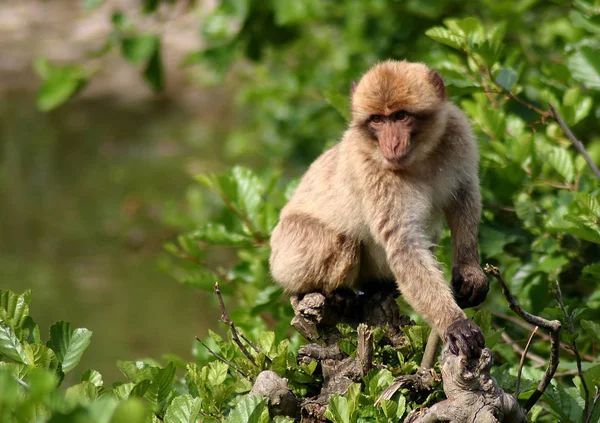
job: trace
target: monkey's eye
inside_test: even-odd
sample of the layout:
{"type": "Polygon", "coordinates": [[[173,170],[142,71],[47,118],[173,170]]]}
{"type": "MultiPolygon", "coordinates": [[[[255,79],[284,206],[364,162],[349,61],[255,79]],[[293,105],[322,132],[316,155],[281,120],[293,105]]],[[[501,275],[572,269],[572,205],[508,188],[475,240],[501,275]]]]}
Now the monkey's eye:
{"type": "Polygon", "coordinates": [[[404,111],[396,111],[392,116],[393,120],[405,120],[408,116],[408,114],[404,111]]]}
{"type": "Polygon", "coordinates": [[[379,115],[371,115],[370,117],[370,121],[373,123],[381,123],[382,121],[382,117],[379,115]]]}

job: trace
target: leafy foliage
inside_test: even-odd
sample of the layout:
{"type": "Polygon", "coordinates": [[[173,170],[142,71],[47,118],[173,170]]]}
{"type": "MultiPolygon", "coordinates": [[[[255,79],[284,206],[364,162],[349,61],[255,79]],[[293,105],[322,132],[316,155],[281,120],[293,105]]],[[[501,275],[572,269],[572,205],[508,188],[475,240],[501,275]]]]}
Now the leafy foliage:
{"type": "MultiPolygon", "coordinates": [[[[533,422],[577,422],[598,420],[600,404],[591,402],[600,387],[598,356],[600,305],[600,187],[586,163],[548,111],[551,103],[585,145],[593,161],[600,162],[599,114],[600,96],[600,5],[592,0],[538,2],[529,0],[464,2],[438,1],[316,2],[224,0],[203,17],[202,34],[206,47],[189,53],[184,64],[200,72],[207,83],[220,83],[229,74],[237,80],[238,123],[228,134],[225,147],[232,161],[247,158],[269,170],[257,172],[238,166],[225,173],[198,176],[188,198],[199,198],[212,217],[200,220],[194,210],[182,210],[168,222],[180,226],[183,234],[165,247],[176,259],[163,265],[178,281],[208,292],[218,280],[224,295],[236,300],[231,316],[241,332],[258,346],[249,359],[230,340],[212,332],[204,342],[195,349],[196,362],[187,364],[182,380],[176,377],[174,365],[140,361],[118,363],[128,382],[105,388],[100,375],[90,370],[63,394],[55,388],[76,364],[92,334],[62,322],[54,325],[47,345],[41,341],[39,328],[28,315],[29,294],[0,294],[0,406],[2,422],[35,415],[52,421],[76,417],[93,421],[196,421],[270,421],[265,401],[247,395],[253,378],[265,368],[289,379],[292,391],[301,398],[313,394],[320,376],[314,367],[296,364],[295,355],[301,340],[289,330],[290,308],[268,276],[268,240],[280,210],[295,187],[295,179],[312,159],[340,136],[348,118],[348,86],[375,61],[390,57],[426,62],[443,74],[449,96],[466,111],[478,136],[484,211],[480,233],[482,262],[497,264],[523,308],[574,324],[575,332],[562,334],[565,346],[576,344],[585,361],[580,375],[573,354],[562,352],[560,374],[529,416],[533,422]],[[230,252],[234,265],[212,264],[209,253],[217,247],[230,252]],[[555,281],[562,287],[567,313],[556,302],[555,281]]],[[[407,331],[410,345],[405,352],[377,346],[374,357],[383,367],[371,371],[362,383],[353,385],[345,396],[333,397],[326,415],[333,422],[400,421],[410,410],[441,398],[439,389],[428,398],[413,398],[404,391],[375,408],[374,400],[396,374],[415,372],[428,329],[418,326],[407,331]]],[[[524,343],[530,330],[514,323],[497,286],[493,286],[484,307],[474,315],[496,357],[495,377],[506,390],[514,392],[520,356],[509,342],[524,343]]],[[[113,29],[99,55],[116,49],[136,67],[154,90],[163,89],[161,34],[140,32],[124,13],[116,11],[112,19],[113,29]]],[[[43,83],[38,93],[38,108],[50,111],[80,91],[93,75],[85,63],[58,66],[40,58],[34,66],[43,83]]],[[[526,360],[521,381],[521,400],[530,396],[542,374],[535,361],[526,360]]],[[[352,355],[356,347],[356,332],[342,327],[341,349],[352,355]]],[[[143,1],[142,12],[159,20],[161,7],[175,2],[143,1]]],[[[530,351],[538,358],[548,356],[547,340],[535,337],[530,351]]],[[[440,243],[439,260],[449,266],[450,240],[447,232],[440,243]]],[[[103,2],[85,0],[85,8],[93,9],[103,2]]]]}

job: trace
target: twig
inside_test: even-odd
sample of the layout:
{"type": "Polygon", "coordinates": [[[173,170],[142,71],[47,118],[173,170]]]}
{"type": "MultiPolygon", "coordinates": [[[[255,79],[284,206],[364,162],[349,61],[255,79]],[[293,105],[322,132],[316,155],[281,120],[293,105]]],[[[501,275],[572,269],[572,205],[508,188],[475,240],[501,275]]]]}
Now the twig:
{"type": "MultiPolygon", "coordinates": [[[[511,322],[529,331],[533,330],[534,326],[522,321],[515,317],[507,315],[501,312],[491,311],[492,315],[511,322]]],[[[581,354],[584,360],[592,362],[596,360],[596,356],[587,354],[581,354]]],[[[573,351],[567,346],[561,342],[559,347],[571,355],[575,355],[573,351]]],[[[538,332],[537,335],[546,341],[550,341],[550,336],[542,332],[538,332]]]]}
{"type": "Polygon", "coordinates": [[[536,325],[530,336],[527,343],[521,356],[517,378],[514,397],[518,399],[520,392],[520,386],[522,371],[527,354],[533,338],[537,331],[539,327],[536,325]]]}
{"type": "Polygon", "coordinates": [[[227,324],[230,328],[234,342],[236,343],[244,355],[256,366],[257,364],[253,356],[249,352],[245,346],[241,341],[239,337],[238,333],[233,322],[230,318],[226,310],[223,299],[218,282],[215,282],[214,290],[218,297],[220,305],[222,315],[221,316],[222,321],[227,324]]]}
{"type": "Polygon", "coordinates": [[[510,309],[530,324],[544,328],[550,331],[550,357],[548,362],[548,366],[535,392],[528,399],[524,407],[527,413],[539,399],[552,379],[559,363],[559,352],[561,323],[557,320],[550,321],[541,317],[530,314],[521,308],[510,292],[497,267],[486,264],[485,270],[497,279],[501,286],[504,295],[509,304],[510,309]]]}
{"type": "Polygon", "coordinates": [[[566,124],[558,112],[554,105],[550,104],[549,103],[549,107],[552,114],[553,119],[556,121],[573,144],[575,148],[584,158],[590,168],[595,175],[597,179],[600,179],[600,171],[591,158],[587,152],[584,146],[575,136],[570,129],[566,124]]]}
{"type": "MultiPolygon", "coordinates": [[[[577,343],[573,338],[571,348],[576,357],[577,369],[585,395],[585,401],[584,412],[585,420],[587,421],[589,417],[589,399],[590,394],[583,374],[582,365],[582,360],[578,350],[577,343]]],[[[563,301],[560,285],[557,280],[555,282],[556,294],[556,298],[561,309],[562,310],[568,325],[567,329],[572,336],[575,332],[573,320],[572,316],[567,311],[563,301]]]]}
{"type": "MultiPolygon", "coordinates": [[[[503,340],[513,348],[517,353],[522,355],[524,353],[524,349],[518,345],[518,343],[514,340],[507,334],[504,332],[502,332],[501,336],[503,340]]],[[[545,365],[546,364],[546,360],[536,354],[530,353],[529,358],[541,365],[545,365]]]]}
{"type": "Polygon", "coordinates": [[[246,378],[248,378],[248,376],[240,369],[234,364],[222,356],[218,354],[211,349],[197,337],[195,339],[205,348],[209,351],[208,352],[214,356],[220,361],[226,364],[236,371],[242,376],[246,378]]]}
{"type": "Polygon", "coordinates": [[[265,357],[267,361],[272,362],[272,358],[263,350],[246,337],[243,333],[240,333],[240,337],[251,347],[257,352],[263,354],[265,357]]]}
{"type": "Polygon", "coordinates": [[[598,391],[594,397],[592,407],[590,411],[590,413],[585,421],[585,423],[591,423],[591,417],[593,416],[596,405],[597,405],[600,398],[600,391],[598,391]]]}

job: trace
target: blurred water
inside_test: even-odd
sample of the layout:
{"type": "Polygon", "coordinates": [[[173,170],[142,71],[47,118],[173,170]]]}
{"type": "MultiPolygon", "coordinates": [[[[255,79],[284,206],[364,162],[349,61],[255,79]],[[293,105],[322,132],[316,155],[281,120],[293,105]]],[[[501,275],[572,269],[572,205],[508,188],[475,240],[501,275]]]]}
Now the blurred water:
{"type": "MultiPolygon", "coordinates": [[[[208,327],[216,328],[218,315],[207,296],[180,285],[157,267],[163,243],[177,234],[178,229],[164,224],[165,205],[182,207],[186,187],[192,182],[185,168],[194,157],[216,157],[217,144],[204,144],[204,129],[167,100],[154,100],[124,107],[111,98],[78,100],[46,115],[35,111],[33,95],[26,92],[6,93],[0,100],[0,288],[21,291],[33,288],[31,314],[41,327],[43,339],[47,339],[49,325],[58,320],[71,321],[75,327],[86,327],[94,332],[91,344],[79,366],[71,377],[76,378],[86,369],[92,367],[100,371],[110,383],[120,377],[115,361],[145,357],[159,358],[164,353],[174,353],[189,360],[195,335],[205,336],[208,327]]],[[[213,159],[211,166],[220,167],[213,159]]]]}

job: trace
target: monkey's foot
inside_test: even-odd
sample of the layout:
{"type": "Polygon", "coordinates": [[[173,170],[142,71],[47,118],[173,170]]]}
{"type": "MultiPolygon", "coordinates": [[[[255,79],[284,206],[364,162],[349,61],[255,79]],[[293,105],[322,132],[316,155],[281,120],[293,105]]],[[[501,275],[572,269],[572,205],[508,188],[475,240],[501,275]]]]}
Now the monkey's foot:
{"type": "Polygon", "coordinates": [[[425,423],[441,421],[453,423],[527,423],[526,416],[519,406],[515,398],[503,391],[489,373],[492,363],[492,352],[485,347],[478,358],[468,358],[463,354],[457,355],[453,354],[447,345],[443,350],[441,365],[444,389],[447,399],[438,403],[427,409],[413,411],[406,419],[406,423],[425,423]]]}

